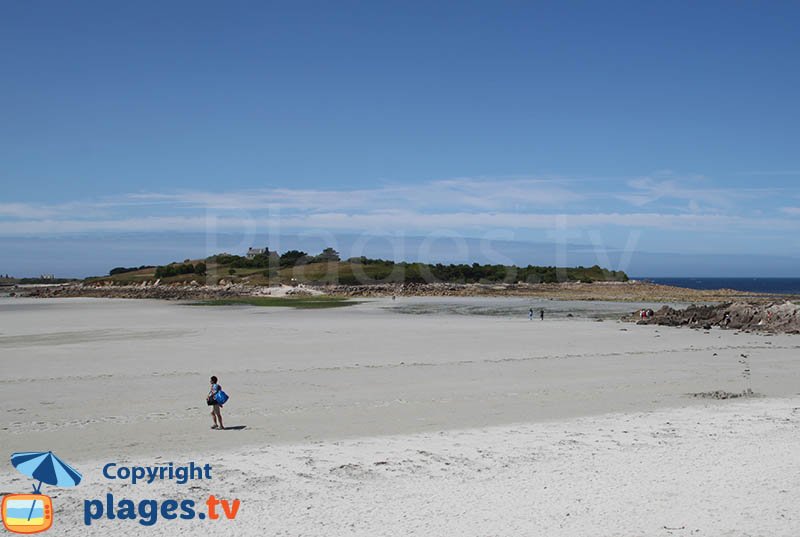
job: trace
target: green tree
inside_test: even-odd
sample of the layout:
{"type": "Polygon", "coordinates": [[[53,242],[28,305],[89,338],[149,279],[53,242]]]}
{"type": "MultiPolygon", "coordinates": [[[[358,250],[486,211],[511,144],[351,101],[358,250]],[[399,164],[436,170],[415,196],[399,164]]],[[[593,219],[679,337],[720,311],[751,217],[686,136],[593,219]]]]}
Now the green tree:
{"type": "Polygon", "coordinates": [[[289,250],[280,256],[280,260],[279,263],[281,267],[296,266],[308,263],[310,259],[307,253],[302,251],[296,250],[289,250]]]}
{"type": "Polygon", "coordinates": [[[323,250],[319,255],[315,257],[315,261],[320,262],[336,262],[340,261],[340,256],[338,252],[332,248],[328,247],[323,250]]]}

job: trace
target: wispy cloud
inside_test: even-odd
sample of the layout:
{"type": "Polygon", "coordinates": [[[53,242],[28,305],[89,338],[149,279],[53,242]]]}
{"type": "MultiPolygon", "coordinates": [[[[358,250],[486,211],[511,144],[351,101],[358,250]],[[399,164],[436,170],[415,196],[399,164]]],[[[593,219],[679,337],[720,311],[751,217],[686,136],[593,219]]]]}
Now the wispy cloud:
{"type": "Polygon", "coordinates": [[[775,195],[774,189],[749,188],[724,188],[714,187],[706,177],[699,175],[684,177],[676,177],[667,171],[658,174],[636,178],[627,182],[628,189],[617,194],[617,198],[636,207],[641,207],[658,204],[686,210],[695,213],[702,210],[716,210],[731,209],[744,201],[775,195]]]}
{"type": "Polygon", "coordinates": [[[55,215],[58,212],[46,206],[26,203],[0,203],[0,217],[13,218],[47,218],[55,215]]]}
{"type": "Polygon", "coordinates": [[[180,206],[205,209],[236,210],[272,209],[276,208],[314,211],[323,208],[332,210],[397,208],[395,207],[483,209],[499,210],[505,208],[557,206],[584,199],[584,195],[570,190],[553,180],[520,179],[481,180],[466,178],[430,182],[418,185],[385,185],[370,189],[293,189],[281,188],[228,192],[133,193],[126,198],[132,202],[147,203],[170,203],[180,206]]]}
{"type": "Polygon", "coordinates": [[[769,197],[769,191],[762,189],[728,189],[715,187],[710,180],[700,175],[681,177],[668,171],[619,181],[582,181],[573,179],[516,177],[495,179],[457,178],[410,185],[383,184],[372,188],[344,189],[272,188],[242,191],[222,191],[142,192],[95,200],[78,200],[60,204],[0,203],[0,235],[13,236],[75,233],[236,230],[271,229],[279,226],[283,231],[317,229],[354,232],[391,231],[433,232],[441,229],[467,233],[506,230],[619,227],[698,232],[740,232],[750,230],[795,230],[800,208],[753,207],[753,200],[769,197]],[[624,191],[613,186],[626,184],[624,191]]]}
{"type": "Polygon", "coordinates": [[[323,212],[306,215],[276,213],[268,216],[236,217],[210,213],[204,216],[161,216],[92,220],[67,219],[57,220],[48,219],[0,222],[0,234],[8,235],[108,232],[205,231],[266,230],[272,228],[288,231],[315,229],[346,231],[394,232],[399,230],[419,232],[430,231],[482,231],[496,229],[528,229],[591,228],[611,226],[676,230],[701,232],[754,230],[758,229],[789,230],[797,228],[796,221],[778,218],[767,219],[720,215],[712,215],[645,213],[524,213],[492,212],[421,213],[412,211],[375,211],[366,213],[323,212]]]}

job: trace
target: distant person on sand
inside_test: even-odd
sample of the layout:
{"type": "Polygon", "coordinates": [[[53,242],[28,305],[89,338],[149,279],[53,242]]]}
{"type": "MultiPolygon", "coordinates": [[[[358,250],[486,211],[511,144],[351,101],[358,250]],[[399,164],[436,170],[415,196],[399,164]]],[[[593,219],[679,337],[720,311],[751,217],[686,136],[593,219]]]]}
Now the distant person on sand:
{"type": "Polygon", "coordinates": [[[544,318],[544,309],[540,309],[540,318],[543,322],[544,318]]]}
{"type": "Polygon", "coordinates": [[[532,320],[533,316],[533,312],[534,313],[532,308],[530,308],[529,311],[529,320],[532,320]]]}
{"type": "Polygon", "coordinates": [[[222,406],[216,402],[216,394],[221,391],[222,387],[218,384],[218,380],[216,376],[211,376],[210,380],[211,386],[210,391],[207,397],[207,404],[212,407],[211,415],[214,423],[210,429],[215,429],[224,430],[223,422],[220,410],[222,406]]]}

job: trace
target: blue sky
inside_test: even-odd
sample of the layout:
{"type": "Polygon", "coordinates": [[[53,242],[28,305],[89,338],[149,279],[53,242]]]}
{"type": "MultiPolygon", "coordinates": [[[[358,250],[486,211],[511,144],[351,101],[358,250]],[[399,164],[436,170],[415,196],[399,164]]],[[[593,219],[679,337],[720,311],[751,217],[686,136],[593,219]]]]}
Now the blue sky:
{"type": "Polygon", "coordinates": [[[523,244],[497,256],[524,263],[603,261],[642,275],[798,275],[800,238],[800,104],[800,39],[794,27],[800,13],[798,3],[486,2],[129,2],[4,2],[0,26],[0,248],[0,273],[65,272],[75,276],[104,272],[120,258],[132,263],[159,263],[207,253],[219,244],[234,249],[265,241],[289,249],[311,237],[335,243],[346,252],[423,258],[492,258],[444,237],[523,244]],[[402,252],[359,237],[402,237],[402,252]]]}

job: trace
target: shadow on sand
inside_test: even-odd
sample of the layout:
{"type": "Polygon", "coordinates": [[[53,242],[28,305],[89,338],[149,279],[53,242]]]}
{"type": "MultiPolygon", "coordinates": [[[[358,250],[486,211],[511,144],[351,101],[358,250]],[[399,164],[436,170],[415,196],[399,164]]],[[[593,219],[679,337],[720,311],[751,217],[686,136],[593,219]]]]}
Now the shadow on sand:
{"type": "Polygon", "coordinates": [[[239,425],[235,426],[226,426],[223,430],[230,431],[234,431],[243,430],[248,426],[244,425],[239,425]]]}

